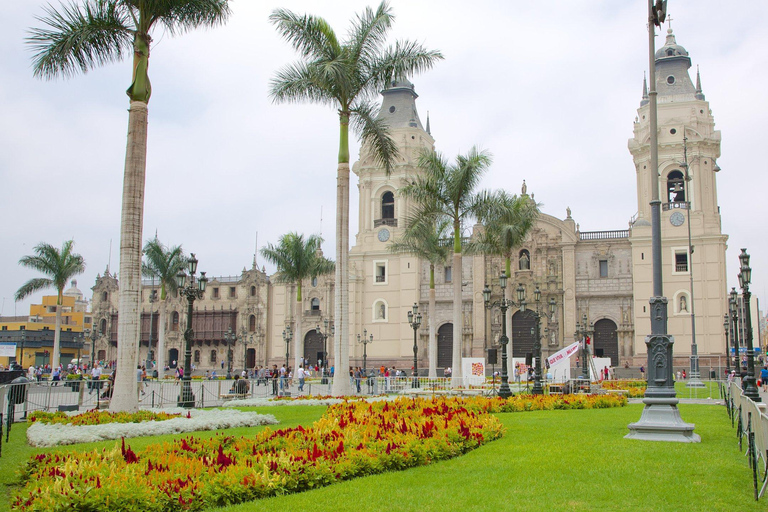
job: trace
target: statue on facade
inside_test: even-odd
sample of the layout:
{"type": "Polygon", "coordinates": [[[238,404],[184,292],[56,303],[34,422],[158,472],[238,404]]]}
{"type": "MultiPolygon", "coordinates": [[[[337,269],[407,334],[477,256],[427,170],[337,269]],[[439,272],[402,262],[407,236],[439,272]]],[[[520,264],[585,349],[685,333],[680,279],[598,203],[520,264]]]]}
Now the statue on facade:
{"type": "Polygon", "coordinates": [[[522,252],[519,259],[519,269],[522,270],[529,270],[530,268],[530,260],[527,252],[522,252]]]}

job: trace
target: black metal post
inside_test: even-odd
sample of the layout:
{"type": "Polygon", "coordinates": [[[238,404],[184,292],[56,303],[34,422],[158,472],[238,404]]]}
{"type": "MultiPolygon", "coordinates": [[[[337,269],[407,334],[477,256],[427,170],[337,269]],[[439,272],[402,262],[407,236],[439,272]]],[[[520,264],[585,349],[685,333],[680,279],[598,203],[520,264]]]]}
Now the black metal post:
{"type": "Polygon", "coordinates": [[[26,330],[22,330],[21,333],[21,343],[20,360],[19,364],[21,367],[23,371],[24,369],[23,359],[24,351],[26,334],[26,330]]]}
{"type": "Polygon", "coordinates": [[[367,344],[372,343],[374,337],[372,333],[368,336],[367,329],[365,329],[362,338],[358,333],[358,342],[362,343],[364,347],[363,364],[363,372],[365,377],[367,378],[367,344]]]}
{"type": "Polygon", "coordinates": [[[731,337],[734,351],[733,368],[737,375],[741,375],[741,366],[739,341],[740,341],[739,323],[738,304],[738,296],[735,287],[731,289],[729,301],[729,309],[731,324],[731,337]]]}
{"type": "Polygon", "coordinates": [[[744,389],[743,394],[755,402],[761,402],[761,398],[758,391],[756,383],[754,360],[753,334],[752,330],[750,304],[751,298],[751,293],[749,289],[749,285],[751,281],[751,269],[749,266],[749,256],[743,247],[739,256],[741,267],[741,271],[739,275],[739,279],[742,291],[744,309],[747,365],[747,375],[744,380],[744,389]]]}
{"type": "Polygon", "coordinates": [[[412,388],[419,388],[418,371],[418,356],[417,333],[422,321],[422,315],[418,311],[418,304],[414,303],[412,310],[407,313],[408,321],[414,332],[413,349],[413,363],[412,384],[412,388]]]}
{"type": "MultiPolygon", "coordinates": [[[[502,271],[499,280],[502,293],[502,297],[499,301],[491,303],[491,290],[486,283],[483,292],[485,307],[489,309],[496,307],[500,308],[502,315],[502,331],[499,341],[502,351],[502,360],[501,383],[499,388],[498,397],[507,398],[512,395],[508,380],[508,374],[507,363],[508,359],[507,346],[509,342],[506,327],[506,321],[507,311],[510,306],[515,306],[514,302],[504,297],[507,284],[507,278],[506,271],[502,271]]],[[[525,299],[524,290],[521,285],[517,287],[518,303],[521,311],[525,311],[525,299]]]]}
{"type": "Polygon", "coordinates": [[[202,298],[207,280],[204,272],[201,272],[201,276],[197,283],[199,285],[195,287],[195,275],[198,261],[193,252],[189,259],[189,283],[185,286],[187,276],[182,272],[177,275],[177,282],[180,295],[184,296],[187,300],[188,304],[187,313],[187,327],[184,333],[185,345],[185,353],[184,374],[182,377],[182,386],[177,405],[186,408],[195,408],[195,397],[191,388],[191,374],[192,344],[194,333],[192,326],[193,304],[196,299],[202,298]]]}
{"type": "Polygon", "coordinates": [[[230,326],[227,331],[224,335],[224,337],[227,342],[227,370],[226,379],[232,379],[232,344],[236,336],[232,330],[230,326]]]}

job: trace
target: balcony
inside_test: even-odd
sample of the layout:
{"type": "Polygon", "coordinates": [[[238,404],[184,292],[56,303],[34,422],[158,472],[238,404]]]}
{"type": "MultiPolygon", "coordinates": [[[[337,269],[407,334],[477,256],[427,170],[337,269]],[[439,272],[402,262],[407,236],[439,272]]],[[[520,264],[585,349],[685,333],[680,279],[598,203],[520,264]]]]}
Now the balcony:
{"type": "Polygon", "coordinates": [[[679,201],[675,202],[662,203],[662,211],[668,211],[677,209],[681,209],[685,210],[689,209],[689,203],[684,201],[679,201]]]}
{"type": "Polygon", "coordinates": [[[307,317],[317,317],[322,316],[322,311],[319,309],[312,309],[308,310],[304,310],[304,316],[307,317]]]}
{"type": "Polygon", "coordinates": [[[621,239],[628,238],[629,234],[629,230],[613,230],[609,231],[603,231],[581,232],[579,234],[579,240],[598,240],[617,239],[621,239]]]}
{"type": "Polygon", "coordinates": [[[374,228],[381,226],[386,226],[397,227],[397,219],[395,218],[380,218],[382,219],[378,219],[374,220],[374,228]]]}

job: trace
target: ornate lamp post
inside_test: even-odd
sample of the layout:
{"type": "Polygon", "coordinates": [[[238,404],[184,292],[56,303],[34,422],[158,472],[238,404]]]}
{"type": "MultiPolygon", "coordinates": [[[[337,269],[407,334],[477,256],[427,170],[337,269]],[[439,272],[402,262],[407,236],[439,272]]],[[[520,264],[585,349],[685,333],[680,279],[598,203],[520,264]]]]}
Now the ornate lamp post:
{"type": "MultiPolygon", "coordinates": [[[[532,394],[537,395],[543,394],[542,377],[542,358],[541,335],[541,316],[540,311],[541,291],[537,285],[534,291],[534,301],[536,304],[536,309],[534,313],[535,325],[532,329],[532,333],[534,337],[534,351],[536,356],[536,360],[534,370],[534,385],[532,390],[532,394]]],[[[554,315],[556,306],[555,298],[551,298],[549,302],[550,316],[554,315]]],[[[525,304],[524,288],[521,303],[525,304]]]]}
{"type": "Polygon", "coordinates": [[[290,324],[283,330],[282,335],[283,339],[286,344],[286,373],[289,365],[289,352],[290,342],[292,341],[293,335],[290,324]]]}
{"type": "Polygon", "coordinates": [[[508,382],[507,359],[508,359],[507,348],[509,341],[506,330],[506,316],[508,308],[519,304],[520,311],[525,311],[526,306],[524,298],[526,293],[521,284],[516,288],[518,304],[504,297],[505,290],[507,285],[507,277],[505,271],[502,271],[499,281],[502,292],[502,298],[498,301],[491,303],[491,290],[486,283],[483,292],[485,306],[488,310],[494,307],[500,307],[502,314],[501,324],[502,326],[502,333],[499,341],[502,348],[502,363],[501,384],[497,395],[503,398],[509,398],[512,394],[508,382]]]}
{"type": "Polygon", "coordinates": [[[731,371],[730,364],[730,354],[729,331],[729,326],[730,322],[728,314],[725,314],[723,324],[725,336],[726,360],[726,368],[727,374],[725,375],[730,375],[731,371]]]}
{"type": "Polygon", "coordinates": [[[227,371],[226,378],[231,380],[232,376],[232,347],[236,341],[237,337],[236,333],[233,332],[231,326],[230,326],[227,331],[224,335],[224,339],[226,340],[227,344],[227,371]]]}
{"type": "Polygon", "coordinates": [[[200,278],[196,281],[195,277],[198,262],[193,252],[188,260],[189,279],[182,270],[177,276],[177,283],[179,294],[187,299],[188,304],[187,313],[187,327],[184,333],[185,345],[185,351],[184,374],[182,378],[182,388],[179,396],[177,406],[187,408],[193,408],[195,405],[195,398],[191,388],[191,367],[193,331],[192,325],[193,305],[195,300],[202,298],[208,281],[205,275],[205,272],[201,272],[200,278]]]}
{"type": "Polygon", "coordinates": [[[367,332],[367,329],[365,329],[361,339],[360,333],[357,337],[358,342],[363,344],[364,348],[363,363],[363,372],[367,377],[367,344],[372,343],[374,336],[371,332],[370,337],[367,332]]]}
{"type": "Polygon", "coordinates": [[[731,331],[732,342],[734,351],[734,369],[738,375],[741,373],[741,368],[739,342],[739,329],[738,306],[738,295],[734,286],[729,295],[729,309],[730,319],[732,324],[731,331]]]}
{"type": "Polygon", "coordinates": [[[24,368],[23,359],[25,343],[26,335],[26,331],[25,329],[21,331],[21,347],[19,365],[20,365],[23,370],[24,368]]]}
{"type": "Polygon", "coordinates": [[[740,264],[739,283],[742,290],[742,294],[744,309],[747,364],[747,375],[744,381],[744,390],[743,394],[755,402],[762,402],[756,385],[754,362],[753,334],[752,330],[750,304],[751,298],[751,293],[749,289],[749,285],[751,281],[751,269],[749,265],[750,256],[743,247],[739,256],[740,264]]]}
{"type": "Polygon", "coordinates": [[[253,335],[248,336],[246,331],[244,329],[241,334],[241,338],[243,342],[243,368],[246,372],[246,375],[248,375],[247,352],[248,346],[253,344],[253,335]]]}
{"type": "Polygon", "coordinates": [[[328,357],[327,354],[327,339],[329,335],[333,336],[335,333],[335,327],[332,322],[327,318],[323,320],[323,330],[318,322],[316,329],[323,339],[323,348],[322,371],[322,377],[321,384],[327,384],[328,357]]]}
{"type": "Polygon", "coordinates": [[[413,352],[414,356],[413,361],[413,371],[412,388],[419,388],[418,371],[418,365],[417,360],[418,353],[417,336],[417,332],[422,322],[422,315],[418,311],[418,304],[414,303],[412,310],[407,312],[408,321],[414,332],[413,352]]]}
{"type": "Polygon", "coordinates": [[[91,334],[91,368],[95,367],[96,361],[95,348],[95,344],[96,338],[101,336],[102,333],[94,328],[92,333],[91,334]]]}
{"type": "Polygon", "coordinates": [[[152,339],[153,324],[154,314],[153,306],[157,299],[156,296],[156,292],[154,286],[154,274],[152,277],[152,287],[150,293],[149,299],[150,307],[150,318],[149,333],[148,344],[147,361],[150,365],[153,359],[152,354],[153,350],[152,339]]]}
{"type": "Polygon", "coordinates": [[[594,329],[594,323],[588,323],[588,318],[586,312],[582,317],[582,322],[580,325],[577,321],[576,327],[576,331],[574,335],[574,340],[577,342],[581,342],[581,346],[582,374],[580,378],[588,381],[590,380],[589,363],[589,347],[587,341],[594,329]]]}

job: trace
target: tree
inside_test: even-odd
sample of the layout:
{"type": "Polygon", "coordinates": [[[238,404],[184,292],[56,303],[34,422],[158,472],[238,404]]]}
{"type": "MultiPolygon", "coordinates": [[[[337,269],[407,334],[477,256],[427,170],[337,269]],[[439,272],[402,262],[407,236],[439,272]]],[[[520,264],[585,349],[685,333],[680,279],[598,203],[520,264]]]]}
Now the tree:
{"type": "MultiPolygon", "coordinates": [[[[504,260],[506,276],[513,276],[511,262],[516,250],[523,242],[538,218],[541,204],[537,204],[529,195],[524,194],[520,196],[512,195],[504,191],[497,191],[492,195],[493,199],[485,205],[486,209],[477,214],[484,228],[467,247],[468,252],[476,252],[501,256],[504,260]]],[[[507,375],[513,375],[514,367],[510,344],[507,362],[507,375]]],[[[512,334],[512,315],[508,314],[506,320],[506,329],[508,333],[512,334]]],[[[505,290],[505,299],[510,299],[515,286],[508,286],[505,290]]]]}
{"type": "Polygon", "coordinates": [[[23,256],[19,261],[20,265],[37,271],[47,276],[43,278],[33,278],[26,282],[15,294],[15,301],[22,300],[33,293],[44,289],[54,287],[57,291],[57,299],[53,353],[51,361],[51,368],[59,367],[60,361],[61,309],[64,289],[70,279],[75,276],[81,274],[85,271],[85,263],[82,256],[72,252],[74,240],[65,241],[60,250],[47,243],[40,243],[34,249],[35,256],[23,256]]]}
{"type": "Polygon", "coordinates": [[[179,272],[185,270],[187,266],[187,259],[180,245],[169,248],[165,247],[156,237],[152,240],[148,240],[144,247],[144,253],[145,259],[142,266],[142,275],[146,278],[155,278],[160,286],[159,309],[159,318],[158,341],[156,358],[159,378],[164,377],[165,361],[165,346],[167,299],[168,294],[177,291],[177,282],[176,277],[179,272]]]}
{"type": "Polygon", "coordinates": [[[305,239],[303,235],[293,232],[281,236],[277,246],[270,244],[261,249],[262,256],[277,267],[276,282],[294,284],[296,288],[295,310],[294,351],[294,369],[298,368],[300,364],[299,358],[303,357],[302,344],[302,284],[304,280],[313,278],[317,276],[334,272],[335,266],[333,261],[324,257],[322,253],[321,246],[323,239],[317,235],[311,235],[305,239]]]}
{"type": "Polygon", "coordinates": [[[153,29],[159,24],[170,34],[180,33],[201,26],[213,26],[224,22],[229,14],[228,0],[81,0],[81,4],[71,3],[58,10],[51,6],[45,8],[46,15],[36,18],[49,28],[32,28],[27,41],[35,52],[33,63],[35,76],[50,79],[60,76],[69,77],[79,72],[83,73],[107,63],[121,60],[130,52],[133,56],[132,82],[127,91],[130,101],[128,133],[123,185],[121,225],[118,348],[118,363],[111,407],[114,411],[138,411],[138,403],[134,365],[138,349],[139,333],[143,213],[147,144],[147,106],[151,93],[148,68],[153,29]]]}
{"type": "MultiPolygon", "coordinates": [[[[442,57],[439,52],[427,50],[417,43],[409,41],[399,41],[393,46],[383,47],[394,18],[386,1],[382,2],[375,11],[369,8],[355,18],[347,40],[341,43],[332,28],[324,19],[310,15],[301,16],[284,9],[276,9],[269,18],[280,34],[301,54],[301,60],[277,73],[271,84],[271,96],[274,101],[280,103],[312,102],[327,105],[337,109],[340,122],[340,131],[337,174],[335,312],[337,329],[334,341],[335,367],[341,371],[349,366],[349,294],[348,271],[349,236],[349,128],[350,122],[364,143],[369,144],[376,159],[389,171],[393,166],[397,150],[395,142],[389,137],[386,124],[374,116],[376,110],[373,100],[390,82],[428,69],[442,57]]],[[[334,379],[332,394],[339,396],[351,394],[351,388],[347,379],[334,379]]]]}
{"type": "Polygon", "coordinates": [[[414,181],[401,189],[404,196],[413,198],[415,210],[412,215],[416,218],[433,219],[448,218],[452,226],[453,236],[453,332],[452,377],[454,385],[460,385],[462,381],[461,363],[463,343],[462,280],[462,234],[464,225],[470,220],[491,209],[492,195],[488,192],[474,192],[492,161],[491,155],[484,151],[478,151],[474,146],[467,154],[457,156],[455,164],[451,164],[439,153],[423,149],[418,160],[418,166],[421,172],[415,177],[414,181]]]}
{"type": "Polygon", "coordinates": [[[452,246],[450,242],[451,230],[451,222],[447,217],[441,216],[437,218],[407,218],[406,223],[406,229],[401,237],[395,240],[389,245],[388,250],[394,253],[409,253],[429,262],[430,277],[429,286],[429,316],[428,320],[429,338],[428,342],[429,378],[436,378],[437,359],[436,320],[435,266],[448,260],[452,246]]]}

